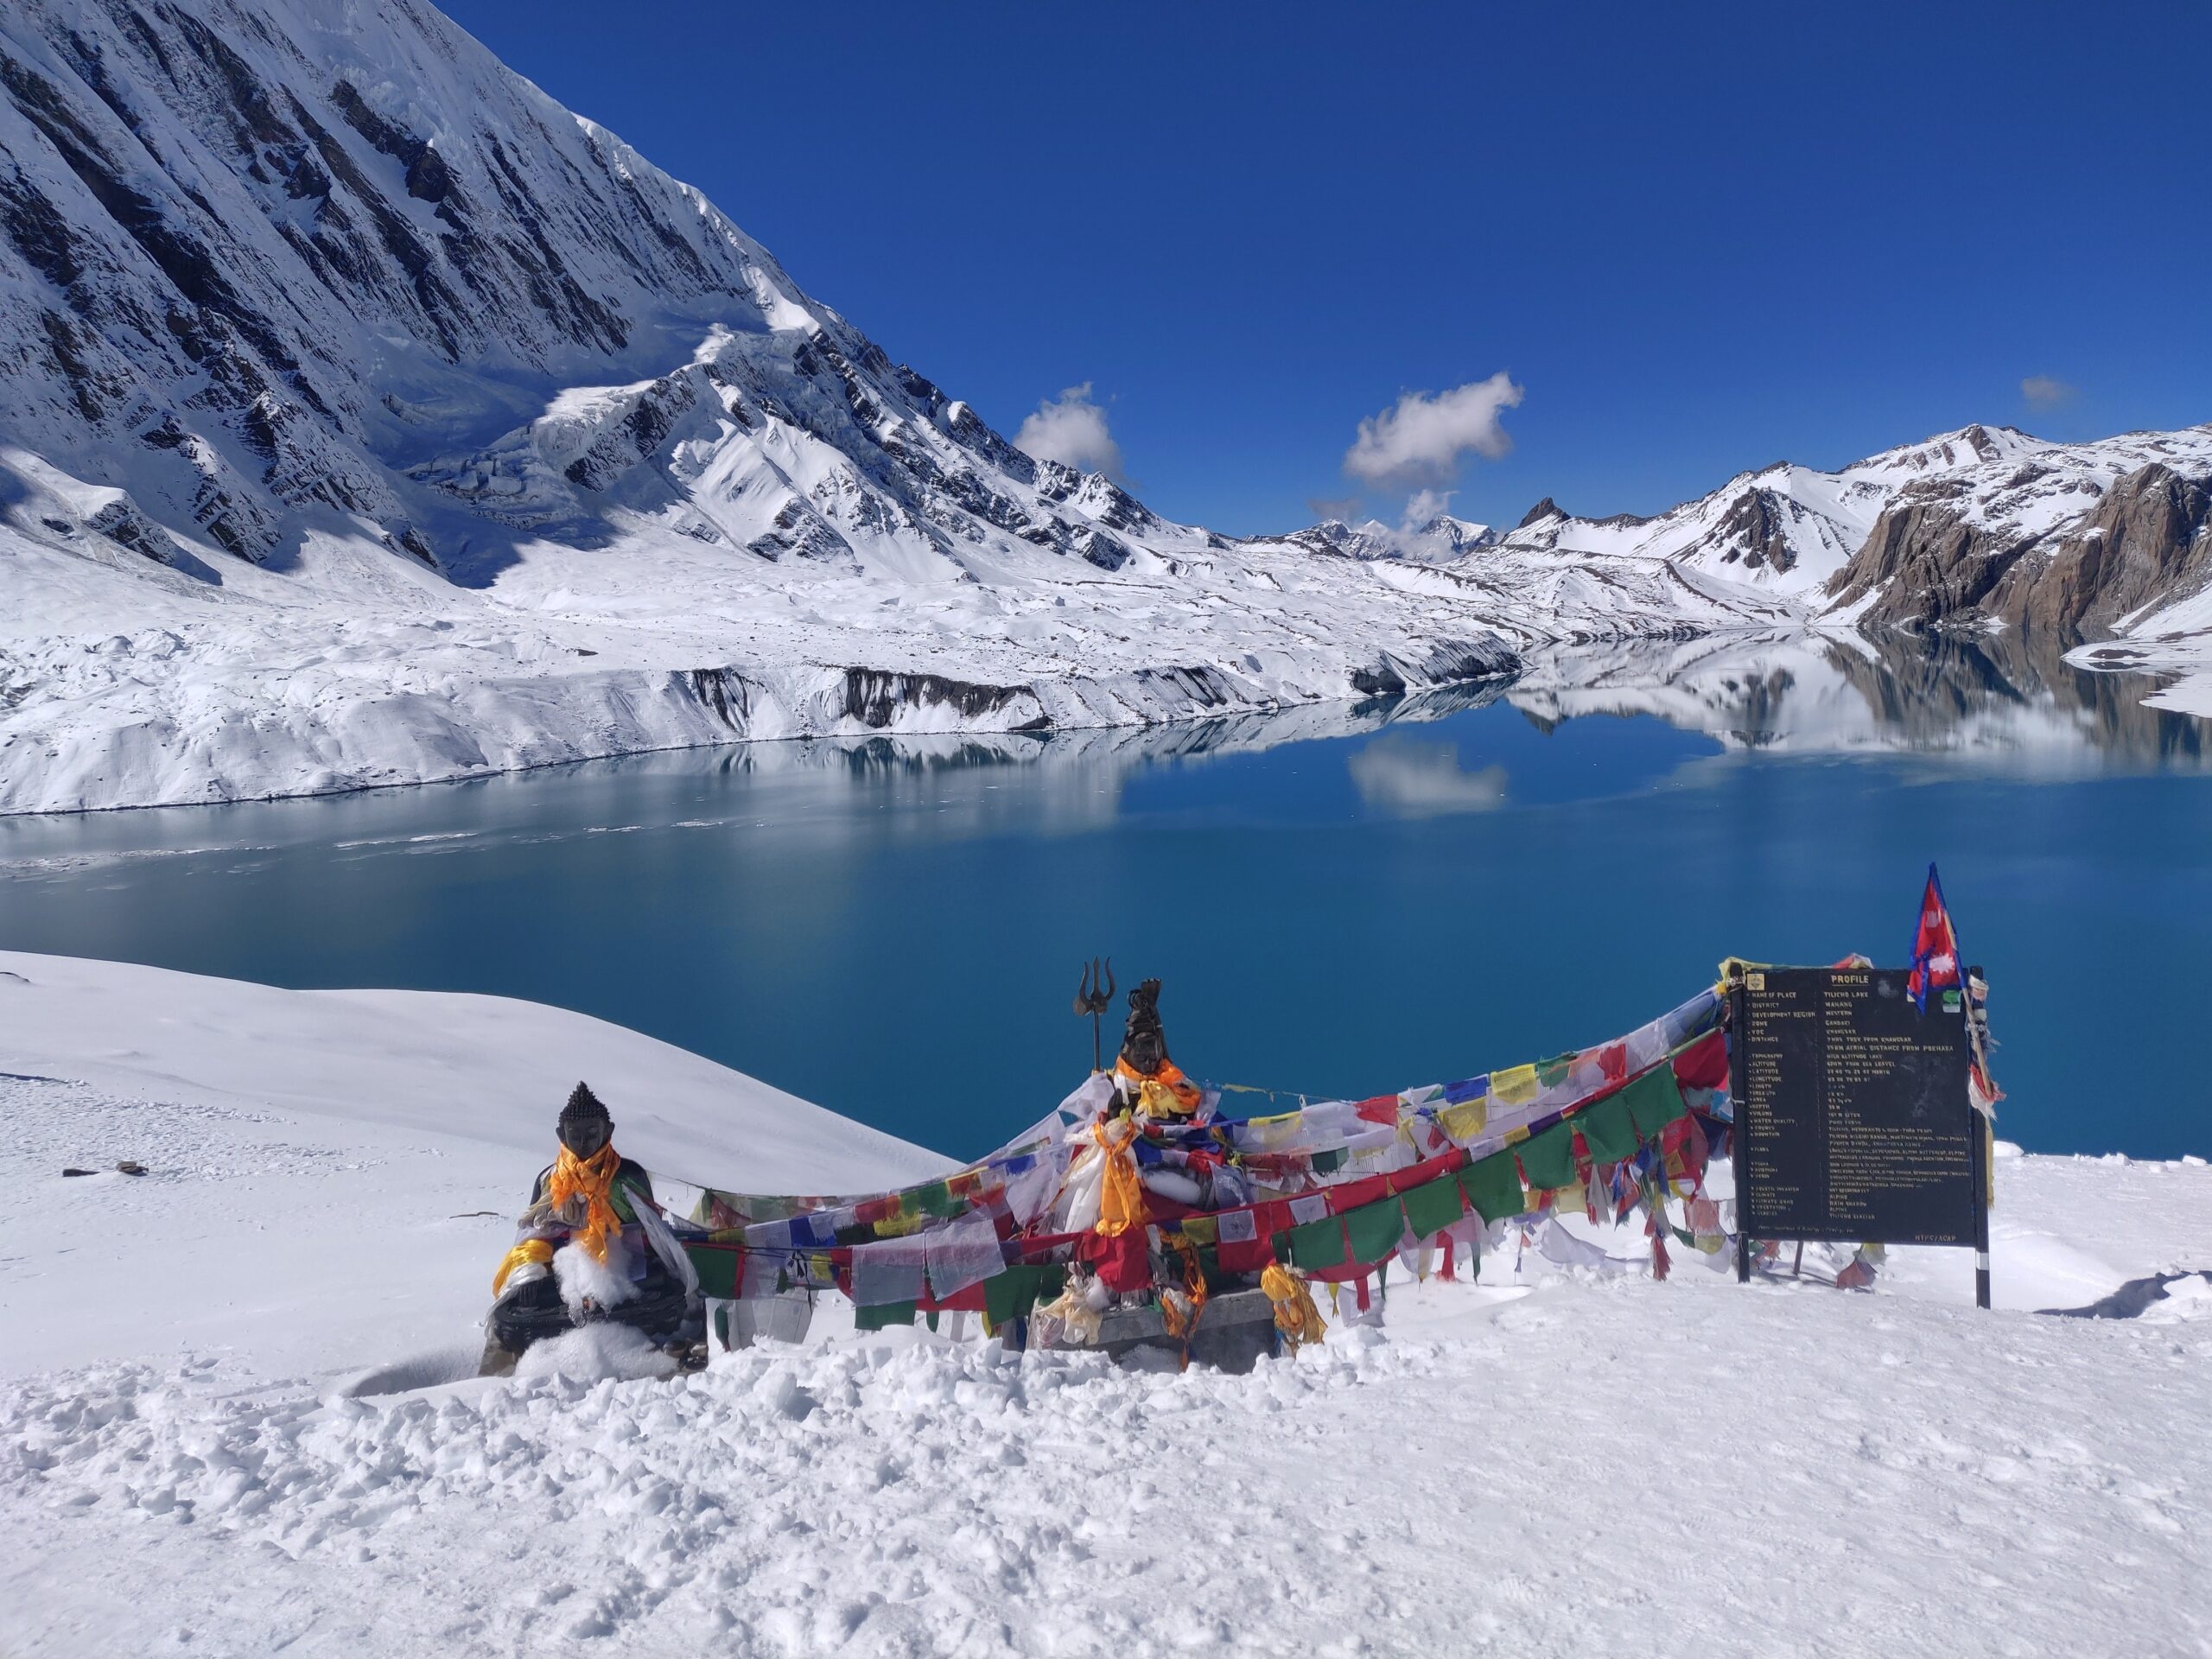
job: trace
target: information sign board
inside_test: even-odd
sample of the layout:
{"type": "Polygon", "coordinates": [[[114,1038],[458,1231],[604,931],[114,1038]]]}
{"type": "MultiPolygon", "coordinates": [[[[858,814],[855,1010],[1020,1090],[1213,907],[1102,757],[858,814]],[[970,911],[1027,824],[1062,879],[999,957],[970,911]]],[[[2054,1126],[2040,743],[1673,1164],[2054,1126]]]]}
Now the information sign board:
{"type": "Polygon", "coordinates": [[[1738,1218],[1744,1237],[1973,1246],[1977,1243],[1982,1134],[1968,1098],[1969,1037],[1959,993],[1935,993],[1923,1014],[1906,994],[1904,969],[1748,969],[1735,995],[1731,1034],[1738,1218]]]}

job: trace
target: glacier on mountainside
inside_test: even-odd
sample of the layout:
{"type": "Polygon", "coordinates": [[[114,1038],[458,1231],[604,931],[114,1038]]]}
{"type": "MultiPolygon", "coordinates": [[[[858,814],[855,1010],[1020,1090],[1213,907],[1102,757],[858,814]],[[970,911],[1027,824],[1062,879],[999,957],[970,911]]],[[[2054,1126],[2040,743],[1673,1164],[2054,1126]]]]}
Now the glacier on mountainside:
{"type": "Polygon", "coordinates": [[[1161,518],[1108,478],[1033,457],[798,286],[772,257],[696,192],[512,73],[439,13],[411,1],[24,0],[0,22],[0,812],[210,801],[465,777],[580,758],[793,734],[1046,729],[1154,722],[1496,679],[1556,645],[1848,623],[1872,601],[1827,593],[1900,500],[1936,489],[1995,512],[2089,510],[2132,464],[2212,474],[2212,432],[2067,447],[1975,427],[1828,473],[1770,467],[1653,520],[1577,520],[1547,504],[1508,533],[1440,514],[1418,526],[1326,524],[1284,536],[1234,538],[1161,518]]]}

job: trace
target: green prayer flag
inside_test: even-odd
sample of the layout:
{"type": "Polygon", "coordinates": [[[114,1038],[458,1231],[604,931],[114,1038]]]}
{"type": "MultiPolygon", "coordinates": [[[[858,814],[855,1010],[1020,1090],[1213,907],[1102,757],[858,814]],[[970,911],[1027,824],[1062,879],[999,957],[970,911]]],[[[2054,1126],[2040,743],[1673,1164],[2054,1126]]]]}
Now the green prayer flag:
{"type": "Polygon", "coordinates": [[[951,1195],[947,1183],[938,1182],[921,1189],[912,1196],[923,1213],[937,1217],[948,1218],[959,1215],[965,1207],[964,1201],[951,1195]]]}
{"type": "Polygon", "coordinates": [[[1014,1266],[984,1281],[986,1317],[994,1326],[1028,1314],[1036,1300],[1039,1281],[1039,1269],[1025,1264],[1014,1266]]]}
{"type": "Polygon", "coordinates": [[[1593,1161],[1601,1164],[1616,1162],[1634,1156],[1639,1139],[1624,1095],[1617,1093],[1583,1109],[1571,1122],[1581,1130],[1593,1161]]]}
{"type": "Polygon", "coordinates": [[[1575,1055],[1571,1052],[1538,1061],[1536,1067],[1539,1084],[1545,1088],[1554,1087],[1566,1079],[1575,1055]]]}
{"type": "Polygon", "coordinates": [[[864,1332],[880,1330],[893,1325],[912,1325],[917,1310],[917,1301],[909,1300],[868,1306],[859,1306],[855,1308],[856,1330],[864,1332]]]}
{"type": "Polygon", "coordinates": [[[1563,1121],[1518,1144],[1516,1150],[1529,1188],[1536,1190],[1558,1189],[1576,1184],[1577,1177],[1573,1149],[1573,1128],[1570,1123],[1563,1121]]]}
{"type": "Polygon", "coordinates": [[[1312,1155],[1311,1166],[1316,1173],[1332,1173],[1342,1168],[1348,1160],[1348,1153],[1346,1149],[1339,1147],[1314,1152],[1312,1155]]]}
{"type": "Polygon", "coordinates": [[[984,1281],[986,1315],[994,1327],[1030,1315],[1038,1303],[1056,1300],[1065,1283],[1067,1268],[1054,1264],[1017,1264],[984,1281]]]}
{"type": "Polygon", "coordinates": [[[1402,1239],[1404,1230],[1404,1211],[1402,1200],[1395,1196],[1350,1211],[1343,1217],[1352,1261],[1364,1266],[1378,1262],[1393,1254],[1402,1239]]]}
{"type": "Polygon", "coordinates": [[[1524,1195],[1511,1148],[1476,1161],[1460,1173],[1459,1180],[1471,1206],[1487,1224],[1523,1213],[1524,1195]]]}
{"type": "Polygon", "coordinates": [[[1417,1239],[1425,1239],[1460,1219],[1463,1213],[1462,1190],[1459,1180],[1448,1175],[1409,1189],[1402,1197],[1408,1230],[1417,1239]]]}
{"type": "Polygon", "coordinates": [[[1630,1083],[1618,1096],[1624,1102],[1640,1136],[1645,1140],[1656,1139],[1663,1128],[1684,1116],[1686,1109],[1670,1063],[1663,1061],[1630,1083]]]}
{"type": "Polygon", "coordinates": [[[708,1248],[690,1249],[687,1247],[686,1252],[698,1276],[700,1293],[702,1297],[728,1300],[736,1298],[737,1290],[739,1253],[727,1248],[708,1248]]]}
{"type": "Polygon", "coordinates": [[[1289,1259],[1298,1268],[1309,1271],[1339,1267],[1345,1262],[1344,1231],[1341,1218],[1331,1215],[1311,1224],[1293,1227],[1282,1236],[1287,1242],[1289,1259]]]}

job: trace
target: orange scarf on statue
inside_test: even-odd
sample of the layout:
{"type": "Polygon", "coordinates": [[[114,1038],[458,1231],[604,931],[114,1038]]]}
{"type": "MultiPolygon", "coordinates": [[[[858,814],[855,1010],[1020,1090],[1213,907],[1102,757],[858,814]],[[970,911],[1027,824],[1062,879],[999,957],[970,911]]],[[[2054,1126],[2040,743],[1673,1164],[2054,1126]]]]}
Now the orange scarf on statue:
{"type": "Polygon", "coordinates": [[[600,1262],[607,1262],[610,1238],[620,1231],[621,1224],[611,1204],[613,1181],[622,1160],[610,1141],[588,1160],[580,1160],[563,1144],[549,1178],[547,1197],[550,1203],[556,1211],[579,1195],[586,1200],[587,1209],[584,1224],[572,1230],[573,1236],[600,1262]]]}
{"type": "Polygon", "coordinates": [[[1132,1148],[1138,1132],[1133,1121],[1119,1119],[1119,1135],[1109,1122],[1094,1123],[1090,1133],[1103,1160],[1099,1217],[1093,1231],[1103,1237],[1117,1237],[1134,1227],[1141,1230],[1147,1224],[1147,1206],[1132,1148]]]}
{"type": "Polygon", "coordinates": [[[1114,1070],[1117,1077],[1137,1085],[1140,1107],[1154,1119],[1188,1116],[1194,1112],[1203,1099],[1202,1093],[1172,1061],[1164,1061],[1155,1072],[1148,1075],[1139,1071],[1125,1059],[1117,1058],[1114,1070]]]}

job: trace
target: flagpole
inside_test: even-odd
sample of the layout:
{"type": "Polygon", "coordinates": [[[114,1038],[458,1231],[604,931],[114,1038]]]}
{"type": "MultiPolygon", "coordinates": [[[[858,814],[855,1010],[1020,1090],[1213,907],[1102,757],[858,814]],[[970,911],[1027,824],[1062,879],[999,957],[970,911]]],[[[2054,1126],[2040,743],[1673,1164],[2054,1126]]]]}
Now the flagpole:
{"type": "MultiPolygon", "coordinates": [[[[1969,1103],[1969,1115],[1974,1148],[1973,1211],[1975,1257],[1976,1306],[1983,1311],[1992,1308],[1991,1264],[1987,1203],[1991,1183],[1992,1133],[1988,1124],[1969,1103]]],[[[1961,982],[1961,998],[1968,1028],[1970,1048],[1974,1015],[1972,1005],[1971,983],[1978,979],[1986,983],[1983,969],[1977,965],[1967,970],[1961,982]]]]}
{"type": "MultiPolygon", "coordinates": [[[[1735,1180],[1737,1236],[1737,1276],[1738,1284],[1748,1283],[1751,1276],[1750,1238],[1745,1227],[1744,1208],[1745,1149],[1741,1103],[1744,1087],[1739,1065],[1740,1045],[1745,1021],[1745,989],[1739,969],[1732,974],[1727,982],[1727,1014],[1724,1026],[1730,1071],[1730,1085],[1735,1116],[1731,1137],[1732,1172],[1735,1180]]],[[[1659,1172],[1662,1190],[1667,1185],[1662,1156],[1659,1172]]]]}

